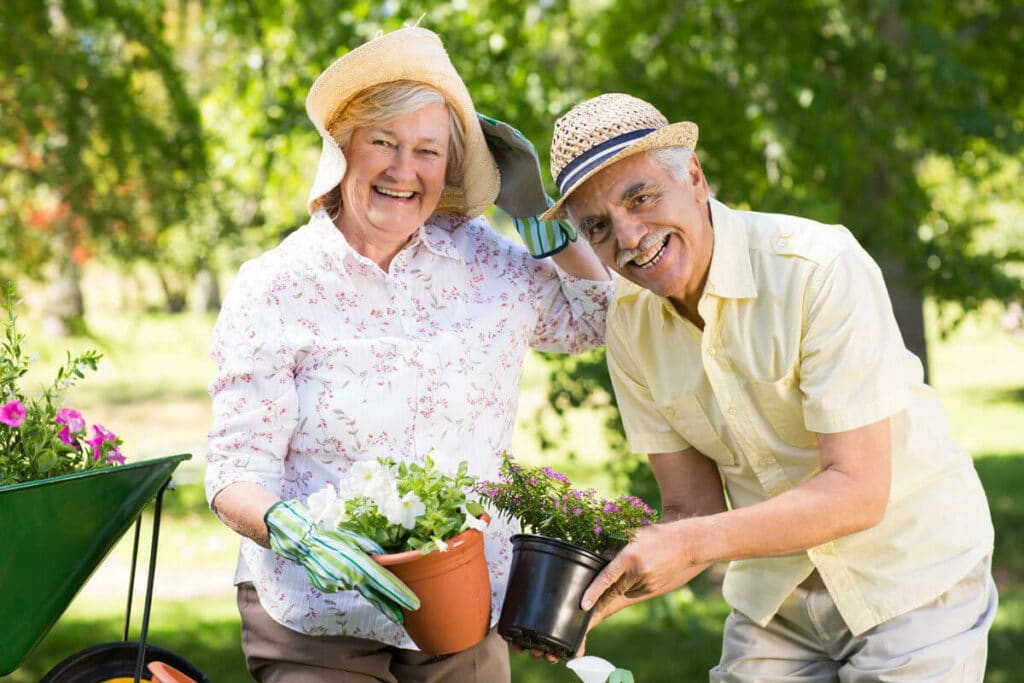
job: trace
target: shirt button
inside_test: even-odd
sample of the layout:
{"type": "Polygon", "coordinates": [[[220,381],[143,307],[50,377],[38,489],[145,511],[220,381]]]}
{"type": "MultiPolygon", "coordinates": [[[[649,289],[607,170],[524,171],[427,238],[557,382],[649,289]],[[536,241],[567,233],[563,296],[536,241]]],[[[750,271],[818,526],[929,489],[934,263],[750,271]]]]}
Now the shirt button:
{"type": "Polygon", "coordinates": [[[730,407],[728,410],[728,414],[731,416],[735,417],[736,416],[738,411],[735,407],[730,407]]]}
{"type": "Polygon", "coordinates": [[[712,346],[708,348],[708,355],[714,357],[716,354],[716,348],[712,346]]]}

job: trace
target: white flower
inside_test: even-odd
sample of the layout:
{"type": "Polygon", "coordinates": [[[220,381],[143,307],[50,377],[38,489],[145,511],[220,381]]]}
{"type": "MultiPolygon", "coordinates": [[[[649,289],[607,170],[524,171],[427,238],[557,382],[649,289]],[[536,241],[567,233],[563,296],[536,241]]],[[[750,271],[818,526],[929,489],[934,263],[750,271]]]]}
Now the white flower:
{"type": "Polygon", "coordinates": [[[415,525],[417,517],[424,513],[426,508],[415,492],[410,491],[399,499],[396,495],[388,500],[385,507],[378,506],[391,524],[398,524],[407,529],[412,529],[415,525]]]}
{"type": "Polygon", "coordinates": [[[351,468],[348,479],[348,487],[353,497],[364,496],[375,499],[389,492],[395,485],[391,471],[375,460],[357,461],[351,468]]]}
{"type": "Polygon", "coordinates": [[[447,552],[449,548],[449,544],[442,540],[438,540],[435,542],[437,549],[441,552],[447,552]]]}
{"type": "Polygon", "coordinates": [[[466,527],[480,531],[484,531],[487,527],[487,523],[482,519],[473,516],[466,512],[465,521],[466,527]]]}
{"type": "Polygon", "coordinates": [[[335,529],[344,521],[348,519],[345,507],[345,500],[338,495],[338,490],[333,486],[329,485],[310,495],[308,499],[307,504],[313,522],[326,529],[335,529]]]}
{"type": "Polygon", "coordinates": [[[613,664],[602,658],[594,656],[582,656],[568,661],[566,665],[570,670],[574,671],[579,678],[586,683],[604,683],[616,668],[613,664]]]}

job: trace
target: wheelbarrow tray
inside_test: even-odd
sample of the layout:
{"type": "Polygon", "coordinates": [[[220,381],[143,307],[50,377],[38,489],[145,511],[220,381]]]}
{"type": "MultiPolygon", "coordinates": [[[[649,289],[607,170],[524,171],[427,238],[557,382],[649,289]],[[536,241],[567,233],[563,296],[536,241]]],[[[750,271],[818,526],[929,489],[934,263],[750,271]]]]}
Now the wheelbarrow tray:
{"type": "Polygon", "coordinates": [[[0,677],[15,670],[58,620],[89,577],[125,532],[139,516],[146,505],[168,481],[179,463],[190,458],[190,454],[179,454],[123,465],[0,487],[0,525],[3,530],[0,554],[0,623],[4,637],[0,639],[0,677]]]}

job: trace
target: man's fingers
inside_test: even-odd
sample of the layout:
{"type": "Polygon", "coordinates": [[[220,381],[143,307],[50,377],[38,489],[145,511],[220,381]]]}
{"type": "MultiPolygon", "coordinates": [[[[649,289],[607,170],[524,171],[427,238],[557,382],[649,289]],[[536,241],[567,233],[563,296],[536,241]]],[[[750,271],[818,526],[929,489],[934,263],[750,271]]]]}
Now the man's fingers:
{"type": "Polygon", "coordinates": [[[584,610],[588,610],[592,608],[606,591],[614,585],[619,579],[623,573],[623,554],[620,554],[605,567],[591,583],[582,597],[580,606],[584,610]]]}

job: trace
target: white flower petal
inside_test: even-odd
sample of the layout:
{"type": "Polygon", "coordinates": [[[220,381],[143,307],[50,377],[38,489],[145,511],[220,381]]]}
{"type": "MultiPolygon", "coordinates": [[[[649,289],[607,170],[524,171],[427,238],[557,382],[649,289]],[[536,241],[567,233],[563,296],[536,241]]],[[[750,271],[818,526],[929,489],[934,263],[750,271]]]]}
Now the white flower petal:
{"type": "Polygon", "coordinates": [[[605,659],[594,656],[583,656],[567,661],[566,666],[573,671],[585,683],[604,683],[616,667],[605,659]]]}
{"type": "Polygon", "coordinates": [[[487,528],[487,523],[482,519],[473,516],[467,513],[465,519],[465,523],[468,528],[483,531],[487,528]]]}

